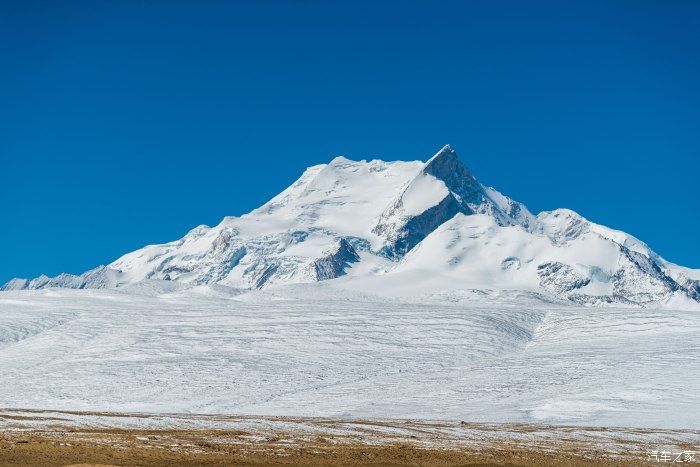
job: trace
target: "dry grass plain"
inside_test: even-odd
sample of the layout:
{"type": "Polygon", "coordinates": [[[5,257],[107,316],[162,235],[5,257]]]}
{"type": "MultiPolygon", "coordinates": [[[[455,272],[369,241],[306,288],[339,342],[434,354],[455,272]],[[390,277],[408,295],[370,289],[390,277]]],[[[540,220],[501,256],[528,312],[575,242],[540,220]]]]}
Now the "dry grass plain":
{"type": "Polygon", "coordinates": [[[171,415],[9,410],[1,410],[0,415],[0,466],[60,466],[73,465],[146,466],[305,465],[343,466],[362,465],[383,465],[556,466],[636,466],[649,463],[647,449],[678,449],[697,450],[700,432],[684,430],[653,430],[517,424],[475,424],[460,422],[405,420],[359,420],[281,417],[247,417],[204,415],[171,415]]]}

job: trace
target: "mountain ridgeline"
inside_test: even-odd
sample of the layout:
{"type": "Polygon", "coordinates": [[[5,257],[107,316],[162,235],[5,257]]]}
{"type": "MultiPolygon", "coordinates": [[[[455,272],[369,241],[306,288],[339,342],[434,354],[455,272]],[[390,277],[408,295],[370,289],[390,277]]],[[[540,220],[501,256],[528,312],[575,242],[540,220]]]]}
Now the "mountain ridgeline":
{"type": "Polygon", "coordinates": [[[531,214],[525,206],[478,182],[448,144],[426,162],[352,161],[339,156],[328,163],[308,168],[295,183],[261,207],[240,217],[226,217],[216,227],[198,226],[176,242],[147,246],[81,275],[62,274],[52,278],[12,279],[1,290],[41,289],[51,287],[82,289],[123,287],[140,283],[170,281],[184,287],[217,284],[243,289],[262,289],[277,285],[335,280],[350,287],[375,291],[385,288],[405,294],[438,293],[447,291],[479,289],[527,291],[589,305],[622,304],[648,306],[700,302],[700,271],[670,264],[633,236],[595,224],[567,209],[531,214]]]}

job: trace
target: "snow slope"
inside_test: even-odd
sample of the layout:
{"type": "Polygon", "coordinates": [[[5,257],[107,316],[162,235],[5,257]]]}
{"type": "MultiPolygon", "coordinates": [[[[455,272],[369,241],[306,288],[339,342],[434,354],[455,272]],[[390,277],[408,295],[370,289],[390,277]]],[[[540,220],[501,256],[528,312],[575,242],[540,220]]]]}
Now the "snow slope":
{"type": "Polygon", "coordinates": [[[296,415],[311,416],[439,419],[499,422],[525,422],[661,428],[700,428],[697,409],[700,405],[700,318],[697,312],[649,308],[584,308],[569,302],[547,303],[528,292],[477,292],[407,299],[383,298],[368,293],[347,291],[333,281],[277,287],[245,293],[224,286],[173,287],[161,293],[153,283],[108,290],[49,289],[0,293],[0,402],[3,407],[123,411],[296,415]]]}
{"type": "Polygon", "coordinates": [[[700,301],[700,272],[666,262],[642,242],[625,233],[589,222],[574,212],[562,209],[534,215],[523,205],[478,182],[448,145],[426,162],[352,161],[339,156],[329,163],[308,168],[295,183],[261,207],[241,217],[227,217],[216,227],[198,226],[177,242],[147,246],[79,276],[63,274],[54,278],[14,279],[3,286],[4,290],[56,288],[115,288],[155,281],[169,281],[190,287],[214,283],[246,290],[262,289],[277,285],[324,281],[349,276],[339,281],[353,290],[391,291],[397,296],[484,288],[535,292],[588,305],[615,304],[698,308],[700,301]]]}

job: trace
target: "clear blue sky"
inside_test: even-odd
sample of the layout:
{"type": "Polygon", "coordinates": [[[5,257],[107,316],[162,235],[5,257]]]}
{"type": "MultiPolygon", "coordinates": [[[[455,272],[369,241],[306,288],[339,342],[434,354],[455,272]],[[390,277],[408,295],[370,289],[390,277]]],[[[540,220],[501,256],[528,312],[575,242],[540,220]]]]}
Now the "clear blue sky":
{"type": "Polygon", "coordinates": [[[528,205],[533,212],[560,207],[572,208],[592,220],[636,235],[669,260],[700,268],[700,179],[700,1],[630,1],[334,2],[318,1],[182,2],[74,1],[59,2],[1,1],[0,7],[0,283],[14,276],[81,272],[143,245],[177,239],[196,224],[216,224],[225,215],[240,215],[261,204],[295,180],[305,167],[342,155],[352,158],[424,159],[449,142],[481,181],[528,205]]]}

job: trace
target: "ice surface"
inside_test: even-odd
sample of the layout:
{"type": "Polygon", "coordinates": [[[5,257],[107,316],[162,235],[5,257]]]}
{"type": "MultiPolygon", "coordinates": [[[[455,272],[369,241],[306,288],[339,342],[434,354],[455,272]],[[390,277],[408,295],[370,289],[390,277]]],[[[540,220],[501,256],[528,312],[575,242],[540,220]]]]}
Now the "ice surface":
{"type": "Polygon", "coordinates": [[[122,411],[219,413],[351,417],[441,419],[498,422],[523,422],[664,428],[700,428],[700,317],[697,312],[646,308],[587,308],[543,301],[534,294],[474,291],[400,299],[342,290],[332,281],[245,293],[224,287],[203,286],[188,290],[143,288],[138,291],[54,289],[0,293],[0,405],[4,407],[122,411]]]}

